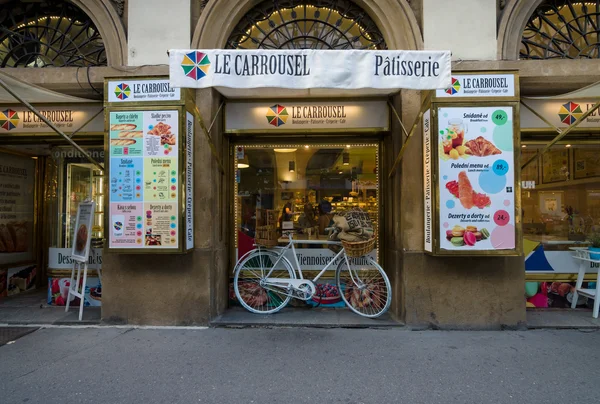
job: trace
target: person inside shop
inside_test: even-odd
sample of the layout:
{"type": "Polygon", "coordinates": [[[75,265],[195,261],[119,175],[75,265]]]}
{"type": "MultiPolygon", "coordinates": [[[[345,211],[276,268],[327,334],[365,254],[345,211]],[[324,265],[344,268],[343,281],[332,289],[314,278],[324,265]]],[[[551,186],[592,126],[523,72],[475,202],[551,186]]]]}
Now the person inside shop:
{"type": "Polygon", "coordinates": [[[329,233],[325,229],[329,226],[332,220],[333,216],[331,213],[332,207],[331,203],[327,200],[323,200],[319,203],[318,208],[319,216],[318,220],[319,234],[322,235],[326,235],[329,233]]]}
{"type": "Polygon", "coordinates": [[[280,229],[283,229],[283,222],[292,221],[293,219],[292,209],[292,205],[291,202],[287,202],[282,209],[282,213],[279,220],[279,225],[280,229]]]}

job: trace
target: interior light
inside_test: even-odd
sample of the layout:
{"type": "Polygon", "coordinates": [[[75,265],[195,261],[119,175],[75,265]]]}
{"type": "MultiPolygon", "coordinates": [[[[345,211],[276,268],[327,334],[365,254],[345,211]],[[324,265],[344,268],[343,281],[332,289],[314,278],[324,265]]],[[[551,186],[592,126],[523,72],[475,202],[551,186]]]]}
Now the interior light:
{"type": "Polygon", "coordinates": [[[280,153],[287,153],[294,152],[298,149],[294,148],[275,148],[274,151],[280,153]]]}
{"type": "Polygon", "coordinates": [[[346,145],[346,148],[350,148],[351,146],[350,145],[346,145]]]}
{"type": "Polygon", "coordinates": [[[238,163],[237,167],[240,169],[249,168],[249,165],[244,163],[238,163]]]}
{"type": "Polygon", "coordinates": [[[344,152],[343,155],[343,165],[349,165],[349,161],[350,157],[348,152],[344,152]]]}
{"type": "Polygon", "coordinates": [[[565,145],[566,148],[570,148],[571,146],[571,144],[569,144],[565,145]]]}
{"type": "Polygon", "coordinates": [[[309,149],[309,145],[305,145],[304,147],[305,149],[309,149]]]}
{"type": "Polygon", "coordinates": [[[289,172],[295,172],[295,161],[289,161],[289,172]]]}
{"type": "Polygon", "coordinates": [[[526,148],[528,146],[524,144],[523,143],[522,148],[526,148]]]}

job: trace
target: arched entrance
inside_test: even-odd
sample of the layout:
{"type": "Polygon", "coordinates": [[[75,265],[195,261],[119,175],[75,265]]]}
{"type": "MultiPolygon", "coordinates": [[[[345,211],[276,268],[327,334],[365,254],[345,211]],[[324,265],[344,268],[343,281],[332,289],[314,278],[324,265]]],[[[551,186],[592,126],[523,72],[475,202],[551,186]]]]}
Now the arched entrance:
{"type": "MultiPolygon", "coordinates": [[[[355,2],[345,1],[316,1],[312,2],[296,1],[278,2],[279,7],[292,6],[297,5],[293,9],[300,13],[303,4],[314,6],[311,18],[314,22],[322,27],[328,10],[321,11],[316,9],[332,9],[338,13],[350,12],[342,18],[353,19],[359,16],[366,22],[365,27],[374,26],[382,35],[385,40],[385,47],[392,49],[418,50],[423,48],[422,36],[416,19],[408,3],[404,0],[360,0],[355,2]],[[320,15],[315,18],[314,11],[319,11],[320,15]]],[[[240,1],[236,9],[232,9],[230,3],[224,0],[210,1],[203,11],[195,29],[192,41],[192,47],[203,49],[232,47],[231,38],[243,26],[247,26],[249,20],[261,21],[260,12],[262,4],[269,3],[273,5],[273,1],[265,2],[254,0],[246,0],[240,1]],[[215,27],[221,27],[218,31],[215,27]]],[[[278,11],[275,6],[263,8],[263,17],[278,11]]],[[[379,49],[381,45],[379,40],[374,40],[374,46],[379,49]]],[[[337,20],[331,21],[334,28],[337,20]]],[[[280,27],[285,33],[285,25],[280,27]]],[[[297,27],[299,31],[303,31],[303,27],[297,27]]],[[[237,35],[243,36],[243,32],[238,32],[237,35]]],[[[319,41],[318,35],[314,40],[319,41]]],[[[353,42],[351,37],[348,42],[353,42]]]]}
{"type": "Polygon", "coordinates": [[[126,53],[126,42],[124,30],[120,20],[113,7],[100,0],[84,2],[77,0],[71,2],[57,1],[48,1],[40,4],[11,1],[2,5],[11,12],[0,14],[0,25],[3,29],[0,33],[0,67],[83,67],[113,65],[123,65],[126,53]]]}
{"type": "Polygon", "coordinates": [[[507,6],[499,25],[498,42],[498,56],[504,60],[527,59],[596,59],[600,57],[598,46],[600,39],[600,28],[595,23],[600,17],[600,1],[554,0],[513,0],[507,6]]]}

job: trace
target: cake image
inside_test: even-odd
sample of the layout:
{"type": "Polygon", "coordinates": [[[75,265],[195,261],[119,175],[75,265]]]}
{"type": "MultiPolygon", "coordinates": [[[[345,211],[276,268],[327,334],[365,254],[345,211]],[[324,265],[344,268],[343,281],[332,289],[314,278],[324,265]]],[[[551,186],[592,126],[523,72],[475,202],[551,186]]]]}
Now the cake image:
{"type": "Polygon", "coordinates": [[[101,285],[99,286],[90,288],[90,298],[98,301],[102,301],[102,289],[101,285]]]}
{"type": "Polygon", "coordinates": [[[88,232],[87,226],[85,224],[81,224],[77,232],[75,246],[76,251],[78,252],[82,252],[85,248],[87,242],[88,232]]]}
{"type": "Polygon", "coordinates": [[[29,289],[35,286],[36,275],[37,273],[35,264],[24,268],[20,270],[11,276],[8,281],[8,295],[16,294],[29,289]]]}

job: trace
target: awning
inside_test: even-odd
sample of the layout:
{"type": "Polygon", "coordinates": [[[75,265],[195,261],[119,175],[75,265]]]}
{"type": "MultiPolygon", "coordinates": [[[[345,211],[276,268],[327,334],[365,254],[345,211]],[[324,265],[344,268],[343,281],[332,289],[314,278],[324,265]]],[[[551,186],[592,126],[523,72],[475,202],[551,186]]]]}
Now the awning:
{"type": "Polygon", "coordinates": [[[551,96],[527,97],[521,97],[527,99],[553,100],[568,100],[586,98],[600,98],[600,81],[575,91],[563,94],[551,96]]]}
{"type": "MultiPolygon", "coordinates": [[[[68,136],[31,104],[52,103],[71,103],[94,102],[90,100],[65,95],[44,89],[43,88],[20,81],[0,71],[0,104],[15,103],[15,101],[23,105],[49,127],[80,152],[93,164],[103,170],[103,165],[98,162],[83,150],[71,137],[78,131],[88,123],[97,115],[103,112],[101,108],[98,113],[90,118],[85,124],[68,136]]],[[[9,110],[1,112],[6,120],[10,122],[12,117],[17,121],[14,111],[9,110]]]]}
{"type": "MultiPolygon", "coordinates": [[[[62,104],[67,103],[90,103],[97,102],[97,100],[93,100],[70,96],[49,90],[39,86],[24,82],[4,72],[0,68],[0,78],[14,91],[20,95],[20,97],[28,102],[36,104],[47,103],[58,103],[62,104]]],[[[14,104],[17,100],[6,90],[0,87],[0,104],[14,104]]]]}
{"type": "MultiPolygon", "coordinates": [[[[521,104],[526,108],[556,131],[559,134],[543,148],[523,164],[521,168],[523,169],[541,156],[553,146],[567,135],[583,122],[592,114],[600,108],[600,82],[596,83],[578,90],[564,94],[552,96],[538,97],[523,97],[521,104]],[[565,129],[558,128],[554,125],[538,111],[527,103],[527,98],[534,100],[571,100],[579,98],[592,98],[597,101],[588,108],[586,112],[567,111],[570,119],[577,119],[565,129]]],[[[569,102],[570,106],[575,103],[569,102]]]]}

